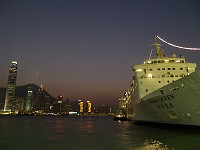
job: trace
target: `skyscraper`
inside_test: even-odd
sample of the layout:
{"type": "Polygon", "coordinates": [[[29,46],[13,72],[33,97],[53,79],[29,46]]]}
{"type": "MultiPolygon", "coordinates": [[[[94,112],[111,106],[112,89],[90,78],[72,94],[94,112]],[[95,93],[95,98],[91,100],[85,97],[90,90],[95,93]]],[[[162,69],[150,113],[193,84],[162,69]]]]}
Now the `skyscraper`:
{"type": "Polygon", "coordinates": [[[11,112],[15,111],[15,89],[16,85],[17,73],[17,63],[16,61],[12,61],[12,62],[9,69],[8,81],[6,94],[4,107],[4,111],[13,111],[11,112]]]}
{"type": "Polygon", "coordinates": [[[87,101],[87,112],[90,113],[92,112],[92,105],[91,101],[87,101]]]}
{"type": "Polygon", "coordinates": [[[33,94],[33,92],[32,91],[28,91],[26,99],[25,107],[25,111],[28,112],[32,111],[31,110],[31,105],[33,94]]]}
{"type": "Polygon", "coordinates": [[[36,110],[39,111],[41,112],[39,113],[44,113],[45,109],[46,101],[46,95],[43,85],[41,85],[37,92],[36,106],[36,110]]]}
{"type": "Polygon", "coordinates": [[[79,110],[80,113],[83,113],[84,111],[84,104],[82,100],[78,100],[79,110]]]}

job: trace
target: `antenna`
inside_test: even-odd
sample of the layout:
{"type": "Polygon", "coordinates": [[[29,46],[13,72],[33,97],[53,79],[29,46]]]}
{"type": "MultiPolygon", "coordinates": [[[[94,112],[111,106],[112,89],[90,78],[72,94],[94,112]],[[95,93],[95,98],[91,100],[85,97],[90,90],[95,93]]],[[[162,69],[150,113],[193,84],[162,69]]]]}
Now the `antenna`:
{"type": "Polygon", "coordinates": [[[152,53],[153,49],[152,48],[149,56],[149,60],[150,60],[152,53]]]}
{"type": "Polygon", "coordinates": [[[155,46],[156,52],[157,59],[158,58],[163,58],[164,56],[164,51],[161,47],[160,48],[161,44],[158,44],[157,40],[157,36],[155,34],[154,39],[154,44],[150,45],[152,46],[155,46]]]}

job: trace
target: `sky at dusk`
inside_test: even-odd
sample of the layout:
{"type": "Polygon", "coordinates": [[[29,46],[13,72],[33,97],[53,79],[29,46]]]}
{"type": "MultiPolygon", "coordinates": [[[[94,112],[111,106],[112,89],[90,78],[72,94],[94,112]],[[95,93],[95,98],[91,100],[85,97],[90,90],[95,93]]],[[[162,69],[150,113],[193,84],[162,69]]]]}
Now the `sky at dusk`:
{"type": "MultiPolygon", "coordinates": [[[[66,99],[68,98],[74,100],[79,99],[86,100],[90,100],[97,104],[114,104],[130,86],[132,77],[131,66],[135,64],[142,63],[145,58],[148,58],[152,47],[150,46],[153,42],[153,37],[155,33],[167,41],[181,46],[192,47],[200,47],[200,0],[97,0],[0,0],[0,87],[7,87],[8,70],[10,63],[15,59],[18,63],[18,70],[17,85],[23,85],[31,83],[38,85],[42,84],[51,95],[55,97],[60,94],[66,99]]],[[[171,55],[172,53],[181,54],[188,60],[200,64],[200,52],[176,49],[165,44],[158,40],[162,44],[166,54],[171,55]]]]}

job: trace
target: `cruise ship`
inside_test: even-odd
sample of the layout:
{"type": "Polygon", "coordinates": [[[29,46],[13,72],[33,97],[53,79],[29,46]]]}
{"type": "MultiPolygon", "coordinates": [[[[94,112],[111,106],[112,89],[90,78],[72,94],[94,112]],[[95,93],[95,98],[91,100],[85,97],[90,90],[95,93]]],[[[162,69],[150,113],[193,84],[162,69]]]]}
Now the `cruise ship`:
{"type": "Polygon", "coordinates": [[[160,45],[157,41],[157,36],[155,36],[153,46],[155,47],[156,55],[154,58],[145,59],[143,64],[134,65],[132,68],[133,76],[131,91],[127,96],[129,100],[126,104],[126,117],[130,120],[137,122],[155,123],[168,124],[185,125],[200,126],[200,70],[196,70],[196,63],[191,63],[187,62],[185,58],[181,56],[177,57],[174,53],[170,56],[165,55],[163,50],[160,45]]]}

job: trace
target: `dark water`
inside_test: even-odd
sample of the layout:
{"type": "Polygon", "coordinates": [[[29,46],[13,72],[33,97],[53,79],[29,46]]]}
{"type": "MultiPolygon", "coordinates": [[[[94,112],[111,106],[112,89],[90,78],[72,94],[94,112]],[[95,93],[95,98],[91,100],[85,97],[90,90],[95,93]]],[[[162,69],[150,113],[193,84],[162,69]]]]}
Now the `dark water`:
{"type": "Polygon", "coordinates": [[[170,149],[181,150],[196,150],[200,149],[200,131],[195,131],[196,129],[191,130],[174,128],[162,128],[136,125],[131,122],[121,122],[113,121],[112,117],[80,117],[58,116],[0,116],[0,149],[3,150],[63,150],[150,150],[148,149],[156,150],[166,150],[170,149]]]}

